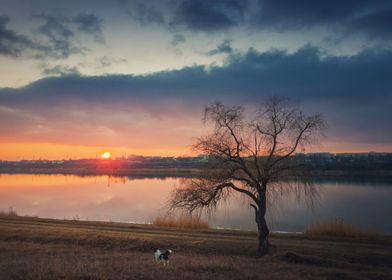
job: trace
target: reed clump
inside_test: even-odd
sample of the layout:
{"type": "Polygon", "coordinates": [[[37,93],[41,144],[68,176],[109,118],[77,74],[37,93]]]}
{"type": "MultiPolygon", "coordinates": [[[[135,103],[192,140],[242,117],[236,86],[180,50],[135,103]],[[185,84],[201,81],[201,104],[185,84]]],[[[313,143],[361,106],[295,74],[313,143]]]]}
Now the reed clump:
{"type": "Polygon", "coordinates": [[[375,232],[376,231],[365,230],[351,224],[347,222],[342,219],[336,219],[327,221],[317,222],[313,224],[305,231],[305,235],[310,236],[329,236],[344,237],[367,238],[371,238],[379,236],[379,233],[375,232]]]}
{"type": "Polygon", "coordinates": [[[18,213],[11,207],[9,207],[9,209],[5,211],[0,211],[0,217],[18,217],[18,213]]]}
{"type": "Polygon", "coordinates": [[[210,227],[209,223],[205,220],[198,216],[181,214],[183,215],[167,214],[166,215],[162,215],[155,218],[153,222],[154,225],[158,226],[171,227],[179,228],[200,229],[209,229],[210,227]]]}

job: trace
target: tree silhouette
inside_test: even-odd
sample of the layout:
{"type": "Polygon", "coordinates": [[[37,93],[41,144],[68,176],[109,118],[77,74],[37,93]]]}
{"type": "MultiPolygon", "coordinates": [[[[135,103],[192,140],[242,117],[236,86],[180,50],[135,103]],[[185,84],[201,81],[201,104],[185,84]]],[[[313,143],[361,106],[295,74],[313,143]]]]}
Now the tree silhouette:
{"type": "Polygon", "coordinates": [[[265,217],[267,208],[267,193],[277,191],[276,186],[279,186],[279,192],[285,195],[285,188],[289,189],[289,182],[294,179],[297,183],[294,190],[303,190],[308,195],[312,194],[311,188],[307,185],[301,164],[292,156],[299,150],[303,151],[311,142],[316,141],[324,128],[323,118],[318,114],[306,115],[298,108],[289,104],[288,100],[277,97],[271,97],[257,110],[253,117],[246,116],[244,108],[240,106],[226,106],[219,102],[214,103],[204,109],[204,121],[213,125],[212,132],[206,136],[198,138],[194,146],[195,150],[208,156],[211,165],[204,169],[201,178],[183,180],[180,187],[173,194],[170,204],[173,209],[180,208],[192,211],[203,209],[214,210],[219,202],[235,192],[245,195],[250,201],[250,205],[254,210],[258,233],[258,253],[261,257],[268,252],[269,244],[268,240],[269,230],[265,217]]]}

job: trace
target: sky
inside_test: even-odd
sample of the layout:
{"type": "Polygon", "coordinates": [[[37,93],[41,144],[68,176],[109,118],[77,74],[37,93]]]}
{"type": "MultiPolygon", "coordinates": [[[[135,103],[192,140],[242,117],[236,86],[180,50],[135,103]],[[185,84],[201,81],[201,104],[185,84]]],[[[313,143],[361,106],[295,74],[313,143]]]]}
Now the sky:
{"type": "Polygon", "coordinates": [[[326,137],[309,151],[347,152],[392,151],[392,109],[392,0],[301,0],[297,1],[283,0],[149,0],[83,0],[56,1],[50,0],[0,0],[0,160],[38,159],[91,158],[108,150],[115,156],[130,154],[169,156],[192,155],[190,147],[195,138],[208,132],[202,121],[203,106],[215,101],[244,106],[250,110],[272,95],[288,97],[307,112],[320,112],[327,121],[326,137]]]}

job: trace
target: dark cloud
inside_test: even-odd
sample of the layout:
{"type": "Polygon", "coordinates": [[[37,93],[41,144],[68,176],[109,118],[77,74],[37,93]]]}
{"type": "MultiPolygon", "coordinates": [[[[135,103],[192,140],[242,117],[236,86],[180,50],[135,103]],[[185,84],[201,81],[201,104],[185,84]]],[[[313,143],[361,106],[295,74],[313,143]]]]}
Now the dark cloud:
{"type": "Polygon", "coordinates": [[[226,39],[214,49],[207,52],[206,54],[209,55],[224,54],[230,54],[234,51],[233,50],[231,46],[231,41],[233,40],[227,39],[226,39]]]}
{"type": "MultiPolygon", "coordinates": [[[[142,95],[151,90],[159,95],[170,93],[176,96],[177,92],[191,91],[198,92],[201,97],[209,95],[209,91],[229,93],[243,92],[245,99],[260,92],[270,93],[275,92],[302,98],[327,96],[336,98],[345,97],[350,97],[372,96],[376,94],[373,89],[377,88],[378,94],[389,94],[392,81],[389,76],[392,69],[392,52],[388,50],[376,49],[368,50],[353,56],[329,56],[312,46],[306,46],[296,52],[288,53],[283,50],[273,50],[261,53],[251,49],[245,54],[234,54],[228,58],[225,65],[221,67],[215,66],[210,67],[198,66],[186,67],[179,70],[164,71],[153,74],[140,76],[128,75],[111,75],[100,77],[80,77],[73,81],[67,81],[76,89],[80,86],[93,94],[97,89],[113,88],[115,92],[129,92],[131,96],[133,91],[143,90],[142,95]]],[[[62,87],[66,78],[60,79],[44,79],[14,91],[23,91],[32,90],[44,85],[43,91],[47,91],[45,87],[57,87],[59,92],[67,91],[69,86],[62,87]]]]}
{"type": "MultiPolygon", "coordinates": [[[[47,40],[42,40],[42,38],[36,38],[34,40],[27,36],[19,34],[14,30],[7,28],[7,24],[11,20],[7,17],[0,17],[0,55],[13,56],[25,56],[40,59],[48,57],[50,58],[59,59],[67,58],[73,54],[84,54],[88,49],[75,45],[75,32],[68,26],[69,22],[67,18],[59,19],[53,16],[44,15],[34,16],[42,21],[43,19],[43,24],[40,25],[37,30],[39,34],[43,36],[47,40]]],[[[94,30],[91,26],[90,30],[94,30]]],[[[88,28],[85,25],[84,28],[88,28]]]]}
{"type": "Polygon", "coordinates": [[[370,12],[358,16],[351,20],[348,24],[348,28],[354,32],[359,33],[363,32],[370,38],[375,38],[379,39],[385,38],[392,39],[392,3],[389,1],[389,5],[385,5],[385,6],[370,12]]]}
{"type": "Polygon", "coordinates": [[[99,61],[101,67],[109,67],[113,65],[114,64],[126,63],[128,62],[127,59],[121,58],[116,58],[105,56],[104,56],[100,58],[99,61]]]}
{"type": "Polygon", "coordinates": [[[327,1],[317,0],[302,0],[298,1],[282,0],[257,0],[257,11],[255,21],[262,27],[280,29],[294,29],[305,26],[310,27],[315,24],[330,23],[342,21],[351,16],[357,11],[365,7],[368,0],[327,1]]]}
{"type": "Polygon", "coordinates": [[[0,17],[0,54],[7,56],[19,56],[25,51],[29,49],[36,49],[37,47],[27,36],[21,35],[12,30],[6,27],[10,19],[7,17],[0,17]]]}
{"type": "Polygon", "coordinates": [[[93,36],[96,42],[100,43],[105,44],[105,39],[102,31],[102,27],[103,19],[99,17],[92,13],[88,14],[80,14],[77,16],[73,18],[73,22],[77,24],[78,28],[79,31],[84,32],[93,36]]]}
{"type": "Polygon", "coordinates": [[[43,67],[42,74],[46,76],[55,76],[74,75],[80,75],[80,74],[79,70],[75,67],[71,67],[66,65],[60,65],[52,66],[44,65],[43,67]]]}
{"type": "Polygon", "coordinates": [[[239,25],[244,22],[245,12],[248,6],[248,0],[241,1],[233,0],[216,0],[212,1],[206,0],[169,0],[153,1],[131,0],[119,0],[119,2],[133,19],[143,25],[150,25],[155,24],[176,31],[179,29],[184,29],[192,31],[213,32],[226,30],[239,25]]]}
{"type": "Polygon", "coordinates": [[[257,28],[282,31],[285,30],[296,30],[306,28],[311,28],[317,26],[325,27],[333,30],[334,32],[346,34],[355,33],[363,34],[368,37],[373,37],[381,38],[384,36],[391,37],[391,32],[388,32],[392,25],[392,2],[388,0],[352,0],[340,1],[334,0],[330,1],[316,0],[302,0],[298,1],[282,0],[257,0],[257,8],[251,20],[251,25],[257,28]]]}
{"type": "Polygon", "coordinates": [[[186,42],[186,40],[185,36],[184,36],[180,34],[175,34],[170,42],[170,45],[175,46],[176,46],[182,43],[186,42]]]}
{"type": "Polygon", "coordinates": [[[306,46],[294,53],[278,50],[260,53],[251,49],[245,54],[232,54],[223,67],[216,66],[210,67],[194,66],[172,71],[165,71],[149,75],[138,76],[128,75],[112,75],[92,77],[85,77],[76,75],[45,78],[22,88],[14,89],[0,89],[0,104],[9,111],[2,111],[1,131],[7,131],[7,121],[10,117],[7,112],[12,111],[20,111],[31,117],[30,121],[46,119],[53,121],[58,117],[58,111],[63,112],[62,118],[66,119],[70,113],[69,108],[76,107],[80,110],[87,110],[91,107],[120,112],[130,112],[134,110],[145,110],[150,114],[165,114],[169,116],[173,107],[180,103],[184,111],[196,117],[203,104],[216,100],[232,103],[253,105],[260,102],[269,95],[276,94],[289,97],[304,104],[308,110],[323,112],[329,123],[329,137],[343,141],[355,141],[363,143],[390,143],[392,132],[389,128],[392,117],[392,81],[389,76],[392,71],[392,51],[379,49],[368,50],[353,56],[329,56],[312,46],[306,46]]]}
{"type": "Polygon", "coordinates": [[[73,37],[74,33],[67,27],[60,20],[55,17],[51,16],[38,16],[43,19],[44,19],[45,23],[38,28],[38,31],[43,34],[52,39],[63,38],[68,39],[73,37]]]}
{"type": "Polygon", "coordinates": [[[170,25],[175,27],[182,26],[192,31],[214,32],[228,29],[239,25],[243,20],[248,1],[222,0],[209,1],[207,0],[185,0],[180,2],[178,6],[174,8],[174,17],[170,24],[170,25]]]}
{"type": "Polygon", "coordinates": [[[48,42],[40,47],[42,52],[36,56],[39,58],[49,56],[58,59],[67,58],[73,54],[84,54],[87,49],[75,46],[74,42],[74,38],[75,34],[64,22],[68,22],[68,19],[59,19],[53,16],[42,15],[37,18],[43,19],[44,23],[37,29],[40,33],[48,38],[48,42]]]}
{"type": "Polygon", "coordinates": [[[165,3],[164,2],[160,3],[159,1],[143,1],[139,0],[127,1],[122,0],[120,2],[126,10],[130,17],[138,22],[143,25],[157,24],[159,25],[166,24],[164,16],[161,11],[162,7],[165,3]]]}
{"type": "Polygon", "coordinates": [[[391,39],[392,17],[392,2],[388,0],[347,0],[343,1],[305,0],[294,1],[288,0],[247,0],[243,1],[227,0],[217,0],[213,1],[201,0],[156,1],[142,2],[138,0],[124,1],[129,9],[129,14],[141,24],[156,24],[177,30],[181,28],[191,31],[200,31],[208,33],[228,30],[235,27],[249,28],[254,30],[285,31],[296,31],[318,27],[331,31],[339,38],[357,34],[362,35],[369,39],[387,40],[391,39]]]}
{"type": "Polygon", "coordinates": [[[102,67],[108,67],[112,65],[112,60],[106,56],[105,56],[101,58],[100,59],[100,63],[102,67]]]}

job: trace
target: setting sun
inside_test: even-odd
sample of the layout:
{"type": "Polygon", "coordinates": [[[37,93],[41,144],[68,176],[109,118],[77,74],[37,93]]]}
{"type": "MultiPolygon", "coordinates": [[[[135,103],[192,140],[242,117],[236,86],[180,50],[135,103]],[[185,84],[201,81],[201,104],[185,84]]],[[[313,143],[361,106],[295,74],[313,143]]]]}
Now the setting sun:
{"type": "Polygon", "coordinates": [[[105,152],[101,154],[101,158],[106,159],[110,159],[111,157],[111,153],[109,152],[105,152]]]}

